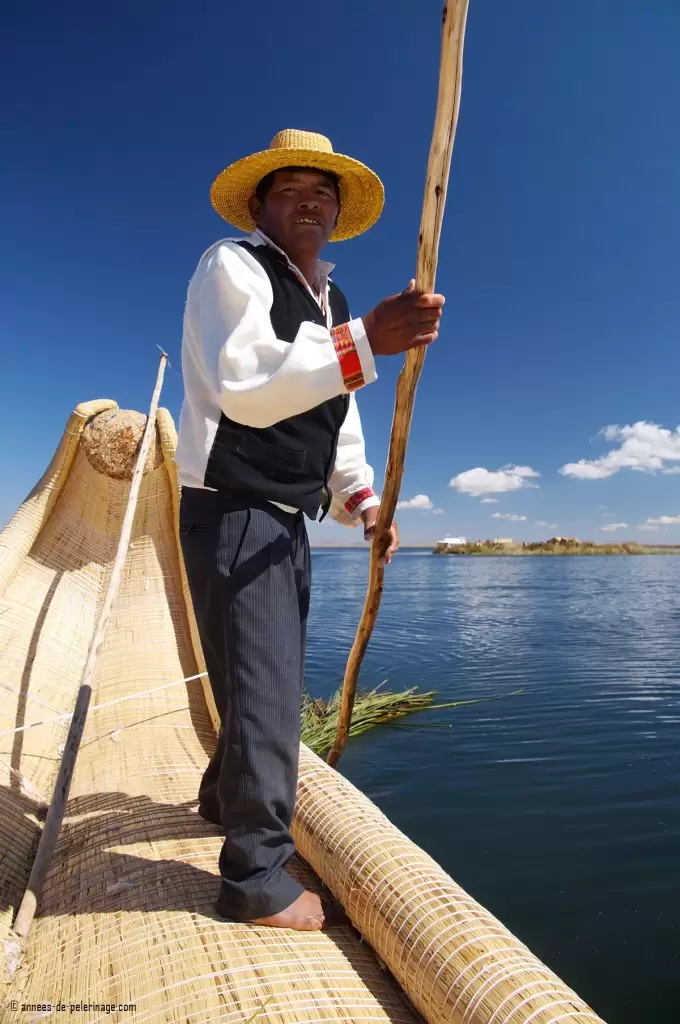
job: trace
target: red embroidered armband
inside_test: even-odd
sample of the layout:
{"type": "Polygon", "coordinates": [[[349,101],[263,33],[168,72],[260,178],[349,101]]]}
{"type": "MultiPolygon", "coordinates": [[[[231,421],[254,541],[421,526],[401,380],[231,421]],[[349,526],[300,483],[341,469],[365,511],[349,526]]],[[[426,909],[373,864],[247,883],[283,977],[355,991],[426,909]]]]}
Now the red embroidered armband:
{"type": "Polygon", "coordinates": [[[353,391],[361,387],[365,384],[360,358],[350,329],[346,323],[330,329],[345,385],[348,391],[353,391]]]}
{"type": "Polygon", "coordinates": [[[345,504],[345,510],[352,516],[358,507],[366,500],[374,496],[375,492],[370,488],[364,488],[352,494],[345,504]]]}

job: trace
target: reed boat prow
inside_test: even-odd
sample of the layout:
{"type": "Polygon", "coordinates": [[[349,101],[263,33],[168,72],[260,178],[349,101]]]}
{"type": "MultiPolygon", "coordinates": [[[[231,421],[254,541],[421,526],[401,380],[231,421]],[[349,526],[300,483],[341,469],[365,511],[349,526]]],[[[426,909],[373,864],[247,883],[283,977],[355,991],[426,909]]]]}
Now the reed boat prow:
{"type": "Polygon", "coordinates": [[[299,854],[289,868],[310,887],[326,887],[343,906],[351,924],[307,934],[231,924],[214,914],[221,836],[196,814],[198,783],[214,743],[217,718],[198,640],[179,548],[175,426],[167,409],[157,412],[155,441],[147,461],[122,581],[99,653],[90,710],[75,767],[65,819],[30,934],[22,943],[12,928],[25,889],[118,540],[145,417],[105,399],[77,406],[47,471],[0,535],[0,858],[3,1022],[40,1019],[22,1006],[53,1005],[39,1018],[59,1019],[56,1004],[91,1006],[77,1013],[81,1021],[259,1023],[362,1022],[488,1024],[594,1024],[602,1019],[485,908],[475,901],[353,785],[303,745],[293,830],[299,854]]]}

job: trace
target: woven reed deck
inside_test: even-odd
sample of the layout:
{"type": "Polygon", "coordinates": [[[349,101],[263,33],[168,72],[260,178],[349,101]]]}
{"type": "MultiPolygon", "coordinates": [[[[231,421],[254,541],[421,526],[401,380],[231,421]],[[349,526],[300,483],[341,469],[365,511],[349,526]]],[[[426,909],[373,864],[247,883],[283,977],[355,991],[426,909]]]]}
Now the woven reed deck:
{"type": "MultiPolygon", "coordinates": [[[[176,439],[171,416],[164,409],[157,414],[158,448],[145,474],[124,576],[101,649],[89,718],[77,762],[63,831],[27,945],[21,949],[10,928],[28,878],[43,809],[50,799],[69,719],[0,737],[0,937],[2,953],[1,1021],[42,1020],[247,1023],[386,1022],[413,1024],[423,1017],[432,1024],[590,1024],[602,1020],[491,915],[463,891],[344,778],[302,747],[295,835],[301,857],[292,867],[312,887],[325,883],[341,901],[354,925],[308,935],[228,924],[214,916],[220,835],[195,815],[197,786],[214,740],[214,710],[202,681],[189,682],[97,710],[94,706],[203,672],[177,541],[177,489],[173,457],[176,439]],[[101,1008],[65,1013],[20,1009],[44,1003],[134,1004],[134,1008],[108,1013],[101,1008]]],[[[85,425],[122,422],[115,403],[104,401],[80,405],[72,415],[51,466],[0,537],[0,733],[71,711],[120,531],[130,480],[105,473],[107,462],[83,444],[85,425]]]]}

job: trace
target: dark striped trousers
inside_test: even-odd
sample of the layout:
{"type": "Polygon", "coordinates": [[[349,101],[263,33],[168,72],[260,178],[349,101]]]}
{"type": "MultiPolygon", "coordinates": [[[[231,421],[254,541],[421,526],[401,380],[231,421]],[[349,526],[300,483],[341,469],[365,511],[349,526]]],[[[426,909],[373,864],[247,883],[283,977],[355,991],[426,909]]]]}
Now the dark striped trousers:
{"type": "Polygon", "coordinates": [[[188,580],[211,687],[221,722],[216,748],[199,787],[199,811],[203,816],[223,825],[226,835],[219,859],[221,886],[217,909],[222,916],[243,921],[276,913],[291,904],[303,890],[283,869],[295,850],[290,827],[296,796],[305,641],[311,582],[309,545],[303,515],[286,513],[267,503],[244,505],[211,491],[183,488],[180,510],[180,536],[188,580]]]}

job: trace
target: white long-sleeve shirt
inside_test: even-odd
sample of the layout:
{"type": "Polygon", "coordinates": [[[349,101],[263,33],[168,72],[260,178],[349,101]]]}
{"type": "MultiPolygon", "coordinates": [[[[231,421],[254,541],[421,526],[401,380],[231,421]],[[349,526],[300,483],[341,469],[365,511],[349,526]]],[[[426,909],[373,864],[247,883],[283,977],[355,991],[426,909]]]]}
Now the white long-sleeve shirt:
{"type": "MultiPolygon", "coordinates": [[[[329,299],[329,279],[334,265],[319,261],[319,292],[315,292],[286,256],[290,269],[298,276],[325,314],[327,327],[305,320],[292,343],[276,338],[270,318],[273,296],[270,280],[260,263],[234,239],[226,239],[212,245],[202,257],[189,285],[184,318],[182,361],[185,395],[180,416],[176,460],[182,486],[205,488],[205,472],[221,413],[237,422],[260,429],[310,409],[338,395],[349,394],[349,409],[339,435],[335,464],[328,484],[333,496],[329,515],[346,526],[357,525],[361,512],[380,503],[373,489],[374,472],[366,461],[364,438],[355,390],[376,380],[375,362],[361,319],[353,319],[343,327],[333,329],[329,299]],[[348,347],[362,371],[344,376],[348,347]]],[[[259,230],[245,239],[254,245],[269,245],[282,251],[259,230]]]]}

